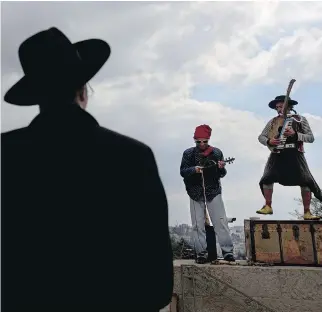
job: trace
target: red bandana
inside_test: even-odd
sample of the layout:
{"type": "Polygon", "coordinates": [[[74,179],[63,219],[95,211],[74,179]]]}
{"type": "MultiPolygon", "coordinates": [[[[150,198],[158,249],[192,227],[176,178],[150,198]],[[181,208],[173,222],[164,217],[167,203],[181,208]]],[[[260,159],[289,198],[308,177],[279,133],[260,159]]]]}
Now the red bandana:
{"type": "MultiPolygon", "coordinates": [[[[196,127],[194,135],[194,139],[201,139],[201,138],[209,140],[211,136],[212,130],[209,126],[204,124],[197,127],[196,127]]],[[[213,152],[214,148],[215,147],[209,146],[201,153],[205,156],[208,156],[213,152]]]]}
{"type": "Polygon", "coordinates": [[[204,138],[205,139],[210,139],[211,134],[212,130],[208,125],[201,125],[197,127],[196,127],[194,135],[194,139],[204,138]]]}

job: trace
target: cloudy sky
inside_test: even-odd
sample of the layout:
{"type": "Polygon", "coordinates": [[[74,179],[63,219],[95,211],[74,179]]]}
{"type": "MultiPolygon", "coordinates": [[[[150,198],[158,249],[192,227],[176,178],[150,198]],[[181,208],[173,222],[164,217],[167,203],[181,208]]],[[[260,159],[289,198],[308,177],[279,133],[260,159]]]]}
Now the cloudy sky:
{"type": "MultiPolygon", "coordinates": [[[[291,97],[299,101],[297,111],[308,118],[316,139],[313,144],[306,144],[306,156],[316,180],[322,187],[322,167],[320,162],[322,154],[322,2],[274,2],[55,2],[2,2],[1,18],[2,94],[22,75],[17,53],[18,46],[27,37],[38,31],[54,26],[58,27],[73,41],[96,37],[106,40],[112,47],[111,58],[91,83],[95,93],[90,99],[89,112],[95,116],[101,125],[138,139],[148,144],[153,148],[169,201],[170,223],[190,223],[189,203],[179,171],[183,151],[193,145],[192,136],[196,125],[207,123],[213,128],[212,144],[222,150],[225,157],[236,157],[235,163],[227,166],[228,174],[222,181],[227,215],[237,217],[239,225],[263,205],[263,199],[258,185],[269,151],[258,143],[257,137],[266,123],[275,113],[267,107],[268,102],[276,96],[284,93],[291,78],[297,79],[291,97]]],[[[301,194],[297,187],[286,188],[276,184],[273,201],[274,215],[269,219],[288,219],[291,211],[298,207],[294,199],[301,194]]],[[[2,101],[2,132],[27,125],[38,112],[37,107],[24,108],[12,106],[2,101]]],[[[153,202],[151,208],[153,216],[153,202]]]]}

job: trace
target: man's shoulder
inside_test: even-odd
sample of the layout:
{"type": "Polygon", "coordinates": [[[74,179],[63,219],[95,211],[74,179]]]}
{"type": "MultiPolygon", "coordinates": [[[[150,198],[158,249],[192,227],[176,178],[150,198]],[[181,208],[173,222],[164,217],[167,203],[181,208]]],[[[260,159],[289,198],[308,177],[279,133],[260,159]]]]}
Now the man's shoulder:
{"type": "Polygon", "coordinates": [[[146,144],[138,140],[133,138],[114,131],[101,126],[99,126],[98,129],[98,135],[100,139],[100,141],[103,141],[107,144],[111,146],[111,145],[115,145],[122,146],[122,148],[126,148],[140,150],[148,152],[152,151],[150,147],[146,144]]]}
{"type": "Polygon", "coordinates": [[[306,117],[299,114],[294,114],[293,117],[299,121],[307,120],[306,119],[306,117]]]}
{"type": "Polygon", "coordinates": [[[191,147],[187,149],[182,153],[186,156],[189,156],[190,155],[195,151],[195,147],[191,147]]]}
{"type": "Polygon", "coordinates": [[[215,153],[222,153],[222,150],[218,147],[213,147],[214,154],[215,153]]]}
{"type": "Polygon", "coordinates": [[[27,131],[28,128],[26,127],[22,127],[24,128],[20,128],[8,131],[1,133],[1,144],[8,143],[18,142],[25,139],[25,138],[27,131]]]}
{"type": "Polygon", "coordinates": [[[222,157],[223,154],[221,149],[217,147],[214,147],[213,150],[213,154],[214,152],[215,156],[220,157],[222,157]]]}

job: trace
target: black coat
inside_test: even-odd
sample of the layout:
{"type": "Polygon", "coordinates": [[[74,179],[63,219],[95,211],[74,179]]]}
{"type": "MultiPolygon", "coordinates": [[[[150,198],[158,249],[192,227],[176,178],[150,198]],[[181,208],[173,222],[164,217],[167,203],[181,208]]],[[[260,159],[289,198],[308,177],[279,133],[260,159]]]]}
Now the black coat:
{"type": "Polygon", "coordinates": [[[142,143],[99,126],[95,119],[79,107],[74,106],[63,112],[40,113],[28,127],[1,134],[2,160],[2,303],[11,307],[1,311],[38,311],[34,305],[38,304],[39,311],[49,311],[48,304],[59,304],[59,311],[83,311],[95,312],[98,305],[106,305],[108,311],[156,311],[168,304],[171,298],[173,283],[173,273],[172,254],[168,228],[168,210],[166,197],[153,153],[150,148],[142,143]],[[71,306],[67,308],[66,304],[79,305],[79,310],[71,306]]]}

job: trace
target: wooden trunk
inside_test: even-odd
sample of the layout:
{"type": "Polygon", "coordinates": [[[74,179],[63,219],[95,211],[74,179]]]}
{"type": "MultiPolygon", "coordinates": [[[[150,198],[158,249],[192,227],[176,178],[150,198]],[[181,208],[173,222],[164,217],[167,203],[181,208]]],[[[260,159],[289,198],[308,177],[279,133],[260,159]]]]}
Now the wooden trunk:
{"type": "Polygon", "coordinates": [[[261,220],[244,220],[245,241],[246,249],[246,255],[247,259],[254,262],[267,263],[278,265],[293,265],[316,266],[322,266],[322,221],[315,221],[293,220],[289,221],[261,220]]]}

